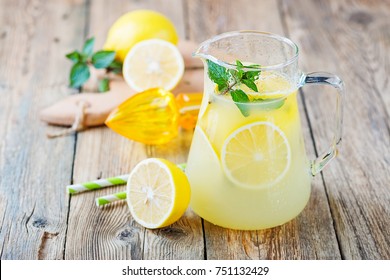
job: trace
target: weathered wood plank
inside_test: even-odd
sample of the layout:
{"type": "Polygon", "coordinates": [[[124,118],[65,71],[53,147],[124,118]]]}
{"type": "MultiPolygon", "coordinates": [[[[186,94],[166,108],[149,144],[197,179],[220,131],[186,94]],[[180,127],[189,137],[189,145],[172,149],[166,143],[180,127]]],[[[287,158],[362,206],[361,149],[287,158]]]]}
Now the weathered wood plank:
{"type": "MultiPolygon", "coordinates": [[[[189,209],[184,216],[176,223],[166,228],[158,230],[146,230],[145,234],[144,253],[144,259],[204,259],[204,244],[201,219],[189,209]]],[[[152,146],[147,146],[147,156],[164,158],[178,164],[186,161],[192,137],[192,132],[180,131],[178,137],[166,145],[152,146]]],[[[181,39],[185,39],[185,24],[186,20],[184,12],[183,1],[177,0],[168,2],[155,1],[146,1],[140,2],[134,1],[134,8],[144,8],[156,10],[162,13],[172,20],[181,39]]]]}
{"type": "MultiPolygon", "coordinates": [[[[390,122],[389,67],[390,25],[388,19],[390,1],[260,1],[255,8],[253,1],[173,1],[172,5],[164,1],[83,1],[22,1],[0,0],[0,133],[3,137],[0,143],[0,259],[141,259],[336,259],[342,257],[348,259],[390,259],[390,188],[390,122]],[[97,209],[94,203],[95,197],[121,190],[124,186],[74,196],[70,200],[63,188],[72,181],[79,182],[129,172],[141,159],[152,156],[164,157],[178,163],[186,160],[192,133],[183,133],[169,145],[152,147],[129,141],[105,128],[97,128],[72,136],[49,140],[44,136],[48,128],[38,120],[37,115],[41,109],[72,93],[67,87],[67,74],[71,64],[64,57],[65,53],[82,45],[86,28],[86,15],[89,15],[89,35],[97,35],[97,48],[103,44],[106,32],[114,20],[125,12],[137,8],[151,8],[161,11],[173,20],[181,36],[200,41],[222,32],[241,29],[255,29],[287,35],[300,45],[302,70],[324,70],[338,74],[345,80],[348,92],[345,108],[344,143],[339,157],[313,183],[313,191],[309,204],[299,217],[286,225],[269,230],[245,232],[219,228],[205,221],[204,226],[206,249],[203,243],[201,219],[189,210],[176,224],[161,230],[145,230],[132,220],[126,205],[120,203],[97,209]],[[76,152],[73,177],[72,168],[74,152],[76,152]]],[[[305,89],[304,99],[309,119],[301,112],[303,127],[308,127],[308,119],[313,131],[305,130],[308,153],[314,155],[313,140],[317,151],[324,151],[330,140],[334,107],[332,90],[320,89],[325,95],[315,96],[314,88],[305,89]]]]}
{"type": "Polygon", "coordinates": [[[81,31],[78,27],[84,25],[85,1],[22,1],[0,0],[0,55],[1,59],[0,74],[0,133],[2,137],[0,144],[0,255],[1,259],[63,259],[68,203],[63,187],[71,180],[75,137],[68,137],[52,140],[46,138],[47,127],[43,125],[37,117],[41,109],[72,93],[67,87],[70,64],[63,55],[74,46],[81,44],[81,31]]]}
{"type": "MultiPolygon", "coordinates": [[[[145,259],[204,259],[204,241],[201,218],[188,209],[184,216],[177,222],[169,227],[156,231],[150,230],[146,230],[144,254],[145,259]]],[[[186,162],[193,132],[182,130],[176,139],[165,145],[155,146],[148,146],[148,157],[158,157],[167,159],[177,164],[186,162]]]]}
{"type": "MultiPolygon", "coordinates": [[[[146,230],[132,220],[131,216],[126,204],[114,205],[97,209],[94,203],[95,197],[115,192],[126,188],[122,186],[91,193],[85,193],[72,197],[67,238],[66,259],[196,259],[203,258],[203,239],[200,219],[189,213],[178,222],[170,227],[160,230],[146,230]]],[[[129,172],[138,162],[147,157],[154,156],[160,156],[178,163],[185,160],[190,140],[182,137],[165,146],[157,147],[146,146],[126,139],[116,134],[107,128],[103,127],[80,133],[78,137],[74,170],[74,181],[79,182],[96,178],[112,176],[129,172]]],[[[180,35],[183,36],[184,29],[181,1],[172,1],[168,4],[162,1],[92,1],[90,9],[90,19],[89,34],[96,36],[98,46],[102,46],[109,26],[122,14],[135,9],[148,8],[162,12],[174,22],[180,35]]]]}
{"type": "Polygon", "coordinates": [[[236,1],[230,1],[186,0],[187,14],[188,19],[187,30],[189,38],[201,42],[213,36],[224,32],[240,30],[255,30],[279,34],[283,33],[277,5],[277,2],[268,0],[255,3],[248,0],[236,1]]]}
{"type": "MultiPolygon", "coordinates": [[[[213,225],[206,221],[204,222],[206,238],[207,258],[214,259],[339,259],[340,255],[324,188],[322,181],[317,178],[313,183],[313,190],[311,198],[307,206],[299,217],[283,226],[272,229],[259,231],[237,231],[224,229],[213,225]]],[[[213,1],[187,1],[188,10],[190,39],[199,40],[204,40],[217,34],[228,31],[246,29],[250,29],[269,32],[284,35],[283,24],[284,19],[280,17],[280,12],[276,1],[261,1],[254,9],[252,1],[229,1],[229,5],[222,5],[213,1]]],[[[306,146],[310,154],[314,154],[313,145],[302,105],[301,107],[301,117],[305,133],[306,146]]]]}
{"type": "MultiPolygon", "coordinates": [[[[126,203],[121,202],[99,208],[95,204],[96,197],[124,190],[126,186],[119,186],[97,191],[72,196],[71,198],[65,255],[65,259],[142,259],[142,249],[144,229],[136,224],[131,218],[126,203]]],[[[105,178],[121,174],[128,174],[140,159],[145,158],[145,151],[142,145],[127,140],[104,127],[98,127],[78,134],[74,166],[73,182],[80,182],[88,181],[100,178],[105,178]]],[[[88,37],[96,36],[95,50],[100,49],[104,42],[108,28],[126,9],[126,3],[117,1],[106,2],[102,1],[94,1],[90,4],[86,30],[88,37]]]]}
{"type": "MultiPolygon", "coordinates": [[[[390,259],[390,190],[389,186],[390,176],[390,154],[389,81],[390,23],[388,17],[390,1],[302,1],[283,1],[287,24],[291,36],[301,47],[302,60],[305,70],[323,70],[339,74],[345,81],[347,92],[344,107],[344,142],[338,159],[333,162],[324,170],[323,175],[343,258],[348,259],[390,259]],[[300,9],[304,4],[306,9],[300,9]]],[[[334,99],[334,94],[326,92],[326,96],[317,96],[313,91],[305,94],[316,144],[319,151],[323,150],[328,144],[333,123],[324,122],[322,116],[334,113],[334,105],[330,100],[334,99]]]]}

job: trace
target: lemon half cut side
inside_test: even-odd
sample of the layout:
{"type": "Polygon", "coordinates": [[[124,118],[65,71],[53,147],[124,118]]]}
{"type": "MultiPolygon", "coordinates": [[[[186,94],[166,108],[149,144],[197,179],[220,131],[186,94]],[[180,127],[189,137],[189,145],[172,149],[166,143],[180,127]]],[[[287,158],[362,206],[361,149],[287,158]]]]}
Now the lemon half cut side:
{"type": "Polygon", "coordinates": [[[168,91],[172,90],[180,81],[184,73],[184,61],[181,54],[175,45],[166,41],[159,39],[152,39],[150,40],[146,40],[136,44],[129,52],[126,57],[123,66],[123,76],[128,85],[136,91],[139,92],[152,88],[162,88],[168,91]]]}
{"type": "Polygon", "coordinates": [[[177,221],[184,213],[189,205],[190,195],[190,188],[188,180],[186,176],[180,168],[171,162],[163,159],[155,158],[150,158],[144,160],[137,164],[130,174],[127,185],[127,201],[131,214],[135,221],[147,228],[153,229],[167,226],[177,221]]]}
{"type": "Polygon", "coordinates": [[[291,152],[289,143],[285,135],[281,129],[272,123],[259,121],[242,126],[231,133],[224,142],[221,155],[222,166],[226,176],[232,183],[241,187],[253,189],[257,189],[271,187],[281,180],[286,174],[289,169],[291,162],[291,152]]]}

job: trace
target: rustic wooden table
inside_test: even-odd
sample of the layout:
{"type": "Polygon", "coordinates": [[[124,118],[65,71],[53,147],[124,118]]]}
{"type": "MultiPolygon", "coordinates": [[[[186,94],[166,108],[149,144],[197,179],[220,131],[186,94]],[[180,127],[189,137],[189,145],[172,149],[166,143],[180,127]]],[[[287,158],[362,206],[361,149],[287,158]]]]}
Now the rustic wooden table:
{"type": "MultiPolygon", "coordinates": [[[[338,1],[334,0],[314,1],[267,0],[263,1],[160,0],[94,1],[83,0],[29,1],[0,0],[0,259],[390,259],[390,27],[390,1],[338,1]],[[70,63],[64,57],[65,53],[81,46],[87,36],[96,35],[98,47],[102,45],[109,27],[122,13],[139,8],[151,8],[166,14],[175,24],[181,37],[199,42],[225,31],[248,29],[267,31],[288,36],[300,46],[300,64],[303,71],[326,71],[335,73],[344,79],[348,91],[345,101],[343,143],[340,155],[313,181],[311,198],[305,210],[294,220],[280,227],[259,231],[239,231],[220,228],[204,221],[189,210],[176,224],[160,230],[147,230],[133,221],[125,204],[117,204],[97,209],[94,199],[99,196],[122,190],[122,186],[70,197],[65,191],[65,186],[71,183],[127,173],[143,158],[158,156],[177,162],[186,161],[192,133],[183,133],[167,146],[148,146],[128,140],[103,127],[52,140],[45,137],[49,128],[39,120],[38,114],[41,109],[75,92],[67,88],[70,63]]],[[[299,96],[308,153],[312,156],[324,150],[330,141],[334,108],[333,94],[327,95],[326,88],[321,94],[308,87],[299,96]]]]}

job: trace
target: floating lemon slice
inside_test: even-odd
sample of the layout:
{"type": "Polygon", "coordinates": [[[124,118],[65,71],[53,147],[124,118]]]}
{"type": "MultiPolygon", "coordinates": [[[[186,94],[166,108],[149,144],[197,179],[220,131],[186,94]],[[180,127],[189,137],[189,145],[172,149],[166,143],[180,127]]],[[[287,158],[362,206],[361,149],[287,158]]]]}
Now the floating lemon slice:
{"type": "Polygon", "coordinates": [[[285,135],[280,128],[269,122],[256,122],[240,127],[228,136],[223,145],[221,154],[222,166],[226,175],[230,181],[239,186],[254,189],[269,187],[281,180],[285,175],[289,168],[291,160],[291,153],[289,144],[285,135]]]}
{"type": "Polygon", "coordinates": [[[150,158],[142,161],[133,169],[129,177],[127,185],[127,202],[131,213],[133,217],[138,223],[147,228],[159,228],[167,226],[177,221],[184,213],[189,205],[190,195],[190,188],[188,180],[185,174],[175,165],[167,160],[155,158],[150,158]]]}
{"type": "Polygon", "coordinates": [[[182,56],[176,46],[166,41],[159,39],[144,40],[133,46],[126,57],[123,66],[123,76],[130,87],[139,92],[148,89],[157,87],[162,88],[168,91],[174,88],[182,78],[184,71],[184,64],[182,56]]]}

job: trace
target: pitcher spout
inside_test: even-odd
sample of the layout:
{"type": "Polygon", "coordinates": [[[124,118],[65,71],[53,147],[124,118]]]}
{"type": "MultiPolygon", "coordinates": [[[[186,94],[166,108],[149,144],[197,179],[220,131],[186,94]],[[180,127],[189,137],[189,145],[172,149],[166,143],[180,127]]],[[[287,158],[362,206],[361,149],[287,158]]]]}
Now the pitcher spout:
{"type": "Polygon", "coordinates": [[[214,37],[205,41],[200,44],[198,49],[194,52],[193,51],[192,55],[194,58],[198,58],[204,61],[209,60],[211,60],[217,63],[225,61],[224,60],[223,54],[227,51],[229,50],[225,47],[227,47],[222,39],[227,38],[238,32],[229,32],[214,37]]]}
{"type": "Polygon", "coordinates": [[[207,50],[209,45],[206,40],[205,42],[201,43],[201,44],[196,51],[192,53],[192,55],[194,58],[198,58],[204,61],[205,60],[208,58],[208,54],[209,55],[207,50]]]}

